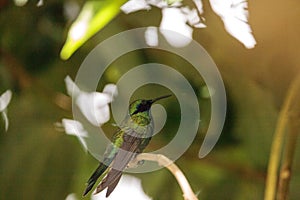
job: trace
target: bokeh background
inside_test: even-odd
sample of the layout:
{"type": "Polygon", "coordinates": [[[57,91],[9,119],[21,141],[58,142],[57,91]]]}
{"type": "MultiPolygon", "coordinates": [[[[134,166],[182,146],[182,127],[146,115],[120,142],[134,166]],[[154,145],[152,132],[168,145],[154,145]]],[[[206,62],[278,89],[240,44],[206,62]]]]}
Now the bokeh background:
{"type": "MultiPolygon", "coordinates": [[[[300,44],[300,3],[296,1],[263,0],[249,2],[250,22],[257,44],[255,48],[247,49],[227,33],[220,18],[213,12],[209,4],[203,1],[207,28],[195,30],[193,36],[209,53],[217,65],[225,83],[228,102],[228,111],[224,128],[221,137],[213,151],[205,158],[199,159],[197,155],[209,122],[210,104],[205,84],[184,61],[167,53],[158,52],[154,50],[133,52],[121,58],[112,64],[99,84],[99,92],[106,83],[115,83],[123,74],[134,66],[147,62],[158,62],[172,66],[183,74],[190,81],[199,99],[201,112],[201,125],[196,139],[186,153],[176,162],[186,175],[194,191],[199,194],[199,199],[213,199],[243,200],[263,199],[267,169],[272,139],[276,126],[279,113],[292,81],[299,72],[300,64],[299,50],[300,44]]],[[[85,43],[69,60],[63,61],[59,55],[66,38],[68,29],[74,18],[66,15],[65,9],[67,5],[78,5],[78,12],[85,1],[75,1],[45,0],[43,6],[37,8],[36,1],[30,1],[24,6],[18,7],[12,1],[0,0],[0,94],[9,88],[13,91],[13,97],[7,111],[10,123],[9,130],[5,132],[4,121],[0,119],[0,199],[65,199],[68,194],[75,193],[80,197],[85,186],[85,182],[98,164],[97,160],[85,152],[76,138],[66,134],[54,125],[63,118],[72,118],[71,100],[66,94],[64,79],[68,74],[74,78],[81,63],[89,52],[100,42],[112,35],[131,28],[160,24],[161,14],[159,9],[153,8],[149,11],[141,11],[127,15],[122,12],[90,40],[85,43]]],[[[182,199],[181,191],[175,179],[165,168],[154,172],[134,175],[141,178],[144,191],[154,199],[182,199]]],[[[170,140],[177,128],[180,112],[176,100],[163,103],[168,112],[168,122],[162,133],[152,140],[148,150],[157,148],[170,140]]],[[[300,199],[300,156],[298,147],[294,159],[290,191],[290,199],[300,199]]],[[[143,97],[149,98],[157,96],[157,91],[163,93],[167,89],[157,86],[146,86],[139,89],[132,98],[143,97]]],[[[110,135],[115,128],[111,126],[113,119],[104,127],[110,135]]]]}

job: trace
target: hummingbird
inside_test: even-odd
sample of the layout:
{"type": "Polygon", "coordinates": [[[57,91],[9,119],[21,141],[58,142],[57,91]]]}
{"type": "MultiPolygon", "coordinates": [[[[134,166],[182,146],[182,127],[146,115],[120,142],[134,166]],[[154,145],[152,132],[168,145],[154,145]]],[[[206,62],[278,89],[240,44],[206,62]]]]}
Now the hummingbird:
{"type": "Polygon", "coordinates": [[[107,172],[107,176],[102,179],[95,192],[96,194],[107,188],[106,197],[108,197],[113,191],[117,185],[122,175],[123,170],[127,167],[128,163],[135,158],[137,154],[142,153],[151,140],[153,133],[153,128],[154,126],[150,110],[152,105],[157,101],[166,98],[170,97],[172,95],[166,95],[153,99],[147,100],[143,99],[139,99],[132,102],[129,106],[128,112],[125,118],[120,125],[118,129],[113,136],[111,143],[107,147],[105,151],[103,156],[103,160],[88,180],[86,188],[83,194],[83,196],[87,195],[88,193],[93,187],[99,177],[103,174],[107,172]]]}

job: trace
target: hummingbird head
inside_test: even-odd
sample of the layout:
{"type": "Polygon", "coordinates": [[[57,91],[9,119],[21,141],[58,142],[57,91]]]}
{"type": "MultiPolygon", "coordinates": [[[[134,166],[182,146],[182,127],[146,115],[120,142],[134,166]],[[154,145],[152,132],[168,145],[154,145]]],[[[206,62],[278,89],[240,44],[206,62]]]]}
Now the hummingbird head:
{"type": "Polygon", "coordinates": [[[139,113],[149,112],[150,109],[153,103],[161,99],[166,98],[172,96],[170,95],[166,95],[153,99],[148,100],[140,99],[135,101],[130,104],[129,108],[129,112],[130,116],[132,116],[139,113]]]}

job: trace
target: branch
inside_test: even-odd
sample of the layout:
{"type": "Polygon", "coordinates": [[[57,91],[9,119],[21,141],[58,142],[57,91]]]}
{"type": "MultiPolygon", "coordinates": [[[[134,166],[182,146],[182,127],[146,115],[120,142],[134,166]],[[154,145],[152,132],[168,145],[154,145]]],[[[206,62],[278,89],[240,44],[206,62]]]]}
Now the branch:
{"type": "MultiPolygon", "coordinates": [[[[280,161],[280,157],[282,152],[283,141],[284,139],[287,126],[290,121],[290,115],[294,105],[298,105],[297,98],[298,92],[300,88],[300,74],[292,82],[290,87],[287,93],[287,97],[286,97],[282,108],[280,112],[278,120],[277,125],[272,143],[268,168],[264,200],[274,200],[276,195],[277,182],[278,178],[278,170],[280,161]]],[[[294,159],[289,159],[291,160],[285,161],[290,163],[294,159]]],[[[289,157],[293,157],[292,153],[289,157]]],[[[295,148],[295,144],[293,148],[295,148]]]]}
{"type": "Polygon", "coordinates": [[[134,163],[138,163],[138,162],[143,160],[154,161],[158,163],[158,164],[167,168],[175,177],[180,186],[183,193],[183,196],[185,200],[198,200],[198,199],[192,190],[185,176],[181,170],[169,159],[165,156],[160,154],[142,153],[140,154],[136,155],[138,156],[129,164],[131,165],[134,163]]]}
{"type": "Polygon", "coordinates": [[[287,143],[285,147],[285,153],[283,159],[283,164],[281,168],[279,182],[278,195],[278,199],[281,200],[286,200],[288,197],[289,187],[289,183],[291,179],[292,170],[292,166],[294,158],[297,141],[299,130],[299,121],[291,117],[291,120],[289,124],[289,132],[287,136],[287,143]]]}
{"type": "Polygon", "coordinates": [[[292,84],[293,92],[294,93],[293,98],[291,101],[291,105],[289,111],[289,121],[288,126],[287,141],[285,146],[283,158],[283,162],[280,173],[278,189],[278,192],[277,192],[279,200],[285,200],[288,198],[289,186],[290,181],[292,172],[292,166],[296,149],[298,136],[300,128],[299,120],[300,112],[300,105],[298,101],[299,101],[300,95],[300,75],[299,75],[292,84]]]}

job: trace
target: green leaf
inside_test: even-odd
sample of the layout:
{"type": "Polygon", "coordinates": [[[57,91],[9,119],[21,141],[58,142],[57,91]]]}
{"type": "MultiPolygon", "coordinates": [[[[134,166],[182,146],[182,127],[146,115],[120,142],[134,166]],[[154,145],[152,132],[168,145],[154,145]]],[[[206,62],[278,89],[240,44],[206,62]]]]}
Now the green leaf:
{"type": "Polygon", "coordinates": [[[98,0],[96,1],[89,1],[85,3],[79,15],[70,28],[68,34],[66,41],[61,51],[60,56],[62,59],[66,60],[80,47],[90,38],[100,30],[112,20],[120,11],[120,6],[124,4],[128,0],[98,0]]]}

